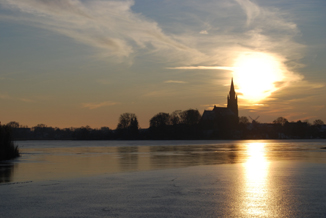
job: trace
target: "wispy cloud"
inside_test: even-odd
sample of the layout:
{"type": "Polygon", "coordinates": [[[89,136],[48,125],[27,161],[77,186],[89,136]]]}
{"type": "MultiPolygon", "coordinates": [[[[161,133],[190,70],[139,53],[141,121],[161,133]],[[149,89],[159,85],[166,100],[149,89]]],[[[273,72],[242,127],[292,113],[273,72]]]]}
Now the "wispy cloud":
{"type": "Polygon", "coordinates": [[[247,18],[247,25],[249,25],[252,21],[253,20],[258,17],[261,13],[261,8],[259,7],[255,4],[249,0],[236,0],[243,9],[245,11],[247,18]]]}
{"type": "Polygon", "coordinates": [[[234,69],[233,67],[217,66],[183,66],[179,67],[171,67],[167,69],[177,69],[194,70],[199,70],[197,69],[204,70],[228,70],[232,71],[234,69]]]}
{"type": "Polygon", "coordinates": [[[208,34],[208,31],[207,30],[203,30],[198,33],[202,34],[208,34]]]}
{"type": "Polygon", "coordinates": [[[11,99],[11,97],[9,95],[5,94],[0,94],[0,99],[11,99]]]}
{"type": "Polygon", "coordinates": [[[227,105],[223,104],[224,105],[220,104],[203,104],[205,105],[201,105],[199,106],[205,109],[212,109],[215,107],[213,106],[220,107],[224,107],[227,105]]]}
{"type": "MultiPolygon", "coordinates": [[[[158,22],[146,17],[139,13],[135,13],[131,7],[136,3],[131,0],[118,1],[102,0],[85,1],[77,0],[53,0],[49,1],[41,0],[0,0],[0,5],[4,8],[17,13],[10,13],[0,16],[4,19],[17,20],[62,34],[82,43],[97,49],[103,57],[113,56],[123,58],[129,57],[133,54],[137,55],[145,51],[160,56],[167,62],[181,65],[214,66],[232,66],[235,57],[241,52],[258,50],[277,53],[284,55],[284,61],[295,66],[295,60],[299,55],[298,49],[303,46],[294,41],[294,37],[298,32],[297,26],[292,22],[287,21],[283,14],[276,10],[270,10],[261,7],[249,0],[237,0],[233,3],[231,2],[206,0],[205,4],[190,2],[182,2],[188,7],[193,7],[194,12],[204,12],[210,22],[204,21],[196,33],[201,32],[200,37],[196,34],[192,34],[193,26],[189,26],[178,23],[168,23],[170,32],[163,30],[158,22]],[[241,7],[248,19],[245,24],[242,15],[238,13],[241,7]],[[214,22],[221,19],[225,22],[214,22]]],[[[203,19],[195,13],[189,14],[175,14],[176,18],[181,15],[193,25],[203,19]]]]}
{"type": "Polygon", "coordinates": [[[84,108],[92,109],[96,109],[102,107],[111,106],[119,104],[118,102],[106,101],[102,102],[96,103],[83,103],[82,106],[84,108]]]}
{"type": "Polygon", "coordinates": [[[53,0],[49,1],[41,0],[0,0],[1,6],[10,10],[20,12],[19,16],[14,15],[10,18],[23,20],[37,26],[57,32],[72,38],[82,43],[92,46],[101,50],[104,55],[115,55],[121,57],[127,57],[134,52],[135,47],[144,48],[149,44],[157,49],[171,48],[179,50],[190,50],[187,46],[175,40],[171,36],[165,35],[156,22],[150,20],[139,14],[132,12],[131,7],[135,2],[130,0],[122,1],[111,1],[97,0],[91,1],[69,0],[53,0]]]}
{"type": "Polygon", "coordinates": [[[171,83],[180,84],[184,84],[188,82],[176,80],[166,80],[168,81],[164,81],[164,83],[171,83]]]}
{"type": "MultiPolygon", "coordinates": [[[[295,41],[300,32],[296,24],[292,21],[290,16],[275,8],[261,7],[253,1],[247,0],[224,1],[206,0],[204,5],[202,2],[186,1],[180,2],[184,8],[192,7],[191,13],[187,12],[171,14],[178,20],[187,20],[186,25],[182,21],[166,23],[168,21],[153,17],[149,18],[138,12],[133,11],[134,1],[130,0],[115,1],[107,0],[94,0],[90,1],[72,0],[0,0],[0,6],[11,13],[3,13],[0,17],[4,19],[25,22],[32,25],[50,30],[72,38],[77,42],[85,44],[94,48],[98,51],[101,57],[118,57],[119,61],[139,55],[159,56],[161,61],[172,69],[199,70],[219,70],[232,71],[235,59],[241,54],[248,52],[260,52],[272,54],[284,65],[282,72],[284,76],[283,81],[279,81],[277,90],[291,86],[296,82],[303,79],[296,71],[301,67],[299,61],[303,56],[304,45],[295,41]],[[205,14],[205,19],[200,15],[205,14]]],[[[218,72],[218,74],[230,78],[230,72],[218,72]]],[[[165,4],[171,4],[168,0],[165,4]]]]}
{"type": "Polygon", "coordinates": [[[28,103],[32,103],[36,101],[33,100],[28,98],[19,98],[18,100],[28,103]]]}
{"type": "Polygon", "coordinates": [[[26,98],[14,97],[10,95],[6,94],[0,94],[0,99],[7,100],[20,101],[28,103],[36,102],[35,101],[29,98],[26,98]]]}

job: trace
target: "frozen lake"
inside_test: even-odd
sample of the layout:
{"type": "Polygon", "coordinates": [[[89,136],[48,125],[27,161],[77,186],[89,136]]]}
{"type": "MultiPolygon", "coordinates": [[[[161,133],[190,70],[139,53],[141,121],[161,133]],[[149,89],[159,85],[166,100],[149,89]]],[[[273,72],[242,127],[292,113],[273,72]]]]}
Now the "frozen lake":
{"type": "Polygon", "coordinates": [[[326,217],[326,150],[321,148],[326,146],[326,140],[286,140],[282,141],[262,140],[246,141],[22,141],[18,142],[22,156],[14,161],[3,163],[0,167],[0,217],[165,217],[326,217]]]}

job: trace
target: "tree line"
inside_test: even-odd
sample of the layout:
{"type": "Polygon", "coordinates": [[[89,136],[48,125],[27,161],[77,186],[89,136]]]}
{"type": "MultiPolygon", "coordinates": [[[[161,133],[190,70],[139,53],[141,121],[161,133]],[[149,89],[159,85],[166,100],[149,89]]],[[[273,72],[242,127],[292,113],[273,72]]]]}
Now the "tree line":
{"type": "Polygon", "coordinates": [[[256,121],[249,122],[248,118],[243,116],[239,118],[239,123],[236,125],[228,125],[227,121],[215,120],[209,125],[201,120],[201,115],[197,109],[183,110],[185,111],[178,110],[171,113],[167,113],[161,112],[153,116],[149,121],[149,129],[140,129],[137,117],[134,113],[124,113],[120,115],[116,129],[110,129],[109,127],[93,128],[86,126],[75,128],[62,128],[64,129],[49,127],[44,124],[39,124],[31,128],[26,126],[22,126],[17,122],[9,122],[6,126],[12,130],[12,135],[15,140],[120,140],[157,140],[175,140],[184,139],[188,140],[195,139],[287,139],[297,139],[326,138],[326,129],[323,121],[319,119],[315,120],[312,124],[306,121],[289,122],[286,118],[282,117],[277,118],[271,123],[260,123],[256,121]]]}

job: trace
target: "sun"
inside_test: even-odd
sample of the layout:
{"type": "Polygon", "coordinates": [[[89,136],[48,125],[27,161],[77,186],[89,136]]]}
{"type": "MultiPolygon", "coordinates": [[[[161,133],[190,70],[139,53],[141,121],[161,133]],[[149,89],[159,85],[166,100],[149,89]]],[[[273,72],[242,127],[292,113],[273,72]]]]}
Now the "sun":
{"type": "Polygon", "coordinates": [[[242,54],[238,56],[234,63],[234,67],[233,76],[238,88],[237,90],[240,95],[239,97],[249,102],[258,102],[265,99],[278,89],[275,84],[278,82],[283,81],[284,77],[283,72],[283,66],[281,61],[279,61],[277,57],[271,54],[259,52],[248,52],[242,54]]]}

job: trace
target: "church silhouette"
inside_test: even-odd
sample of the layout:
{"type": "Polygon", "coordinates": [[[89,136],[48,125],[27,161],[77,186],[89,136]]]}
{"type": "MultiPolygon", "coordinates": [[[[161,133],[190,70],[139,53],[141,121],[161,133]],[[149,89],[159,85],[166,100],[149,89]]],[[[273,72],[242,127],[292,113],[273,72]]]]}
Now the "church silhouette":
{"type": "Polygon", "coordinates": [[[202,125],[206,127],[206,129],[212,129],[226,127],[234,126],[234,125],[238,124],[239,120],[238,105],[238,100],[237,95],[234,88],[233,77],[231,80],[231,85],[229,93],[227,97],[227,107],[218,107],[214,106],[213,110],[204,110],[201,121],[202,125]]]}

